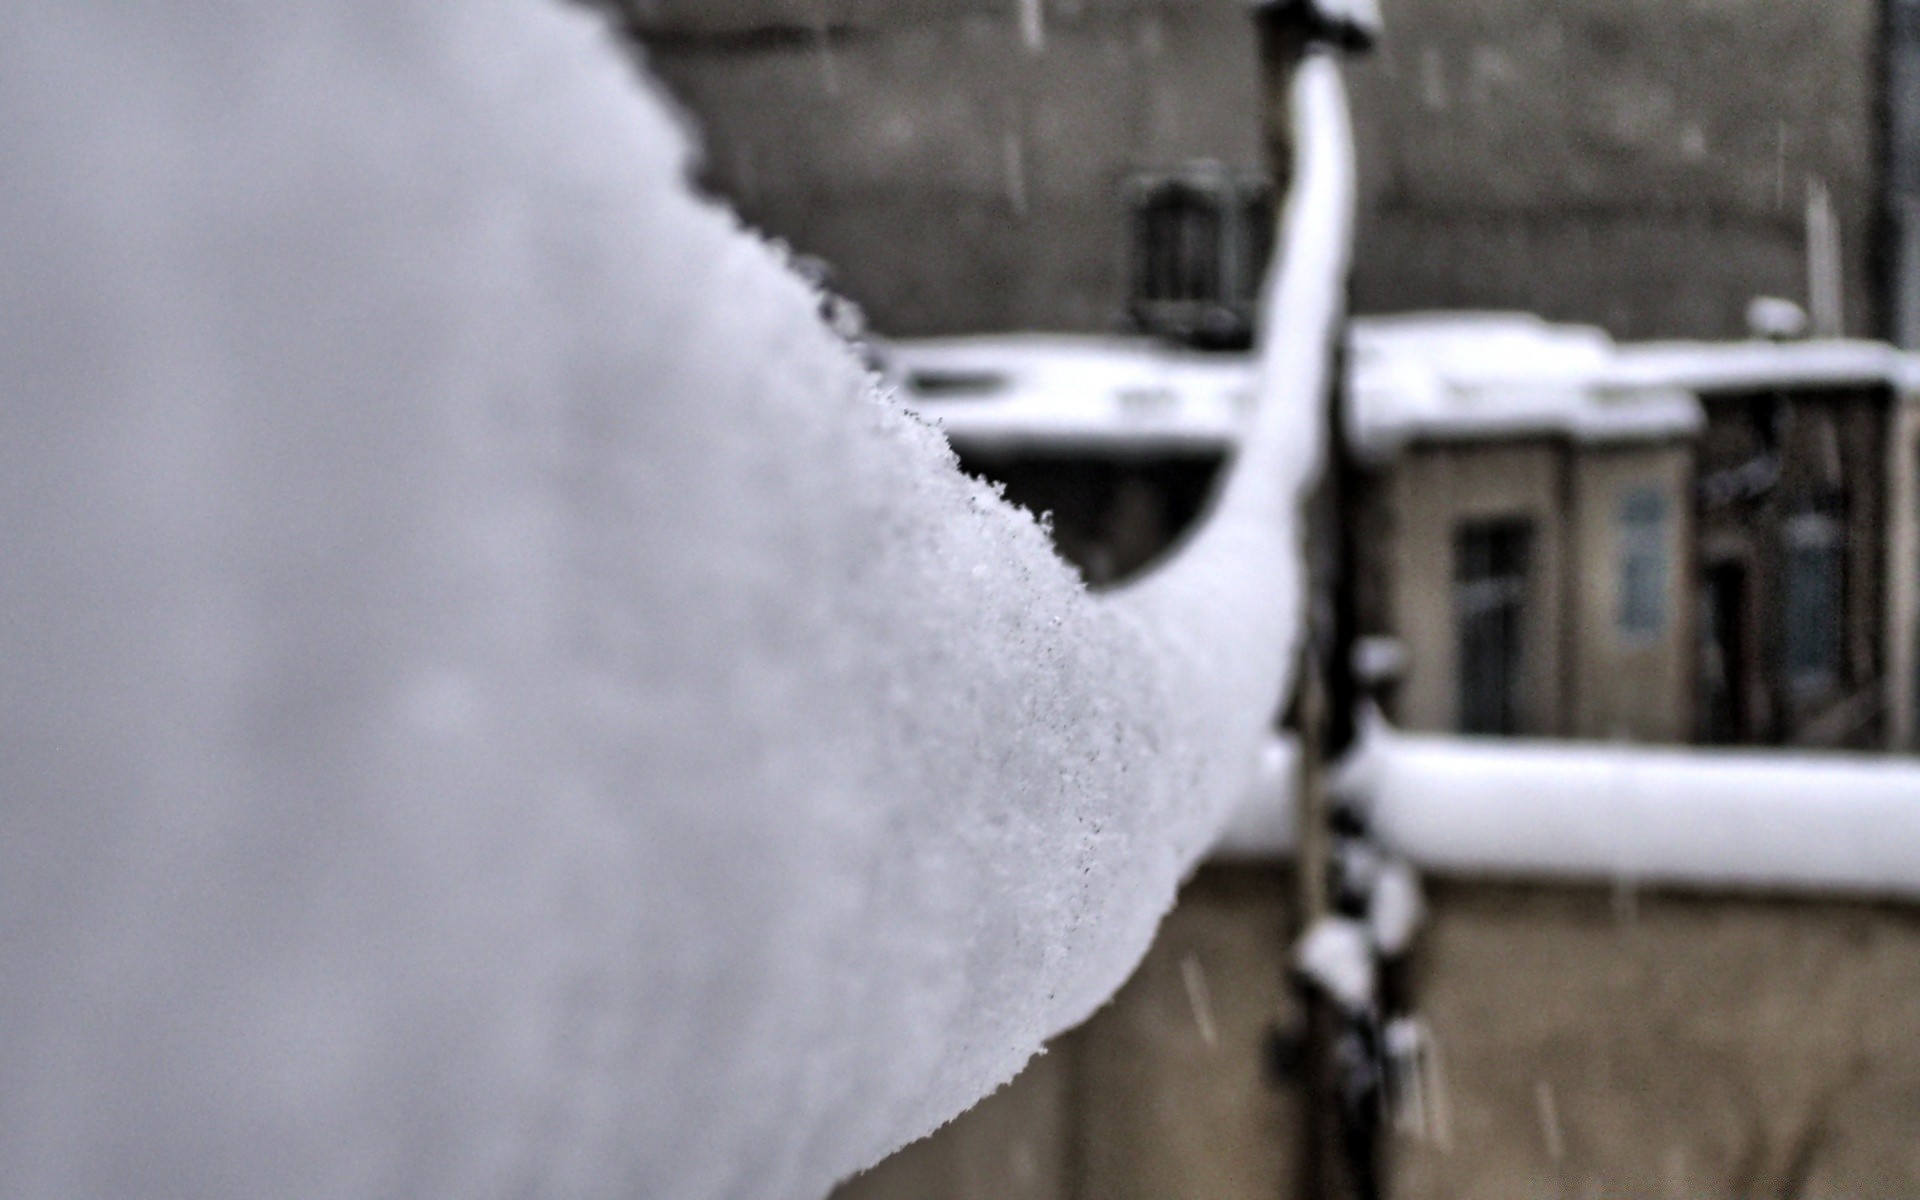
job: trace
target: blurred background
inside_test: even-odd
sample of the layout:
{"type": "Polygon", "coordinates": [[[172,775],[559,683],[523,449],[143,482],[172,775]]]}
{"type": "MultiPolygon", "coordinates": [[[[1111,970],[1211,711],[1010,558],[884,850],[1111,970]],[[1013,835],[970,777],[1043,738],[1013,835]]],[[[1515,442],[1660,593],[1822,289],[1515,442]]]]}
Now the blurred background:
{"type": "MultiPolygon", "coordinates": [[[[1366,685],[1400,728],[1445,733],[1909,755],[1920,743],[1920,451],[1912,349],[1920,346],[1920,6],[1907,0],[1382,0],[1379,43],[1350,66],[1361,189],[1345,379],[1348,467],[1341,516],[1366,685]]],[[[1377,1179],[1328,1167],[1353,1158],[1354,1122],[1329,1121],[1292,959],[1300,890],[1287,858],[1254,856],[1203,868],[1129,988],[994,1099],[843,1189],[848,1200],[1308,1196],[1500,1197],[1920,1195],[1920,913],[1874,899],[1481,878],[1427,880],[1427,922],[1401,979],[1415,1052],[1367,1051],[1383,1071],[1411,1071],[1366,1135],[1377,1179]]],[[[1060,550],[1098,587],[1148,570],[1204,509],[1251,392],[1253,312],[1286,188],[1266,145],[1274,92],[1247,0],[605,0],[610,11],[701,132],[701,180],[832,290],[828,314],[976,470],[1051,522],[1060,550]]]]}

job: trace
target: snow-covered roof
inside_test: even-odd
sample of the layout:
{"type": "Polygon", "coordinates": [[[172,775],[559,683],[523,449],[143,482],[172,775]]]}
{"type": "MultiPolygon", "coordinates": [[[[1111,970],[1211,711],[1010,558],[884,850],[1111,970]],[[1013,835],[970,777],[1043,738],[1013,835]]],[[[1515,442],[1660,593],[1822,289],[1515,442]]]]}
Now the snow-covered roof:
{"type": "MultiPolygon", "coordinates": [[[[1704,422],[1699,395],[1773,385],[1806,386],[1878,382],[1920,392],[1920,357],[1877,342],[1854,340],[1617,343],[1596,327],[1553,323],[1527,313],[1421,313],[1356,319],[1350,325],[1348,432],[1362,457],[1382,462],[1413,442],[1462,442],[1550,436],[1592,445],[1691,437],[1704,422]]],[[[893,342],[886,348],[892,375],[907,403],[962,448],[1146,454],[1230,449],[1250,409],[1256,370],[1252,355],[1182,350],[1143,338],[1093,335],[1013,334],[893,342]]]]}
{"type": "Polygon", "coordinates": [[[1615,380],[1611,374],[1620,351],[1604,331],[1588,326],[1554,324],[1527,314],[1461,312],[1355,319],[1351,327],[1349,431],[1357,450],[1365,457],[1385,458],[1412,441],[1462,441],[1545,435],[1564,436],[1583,442],[1657,440],[1690,435],[1702,424],[1701,408],[1692,393],[1663,379],[1615,380]]]}
{"type": "Polygon", "coordinates": [[[896,341],[885,346],[888,371],[906,403],[961,448],[1019,450],[1097,450],[1108,452],[1222,451],[1233,446],[1252,408],[1255,366],[1252,356],[1180,350],[1149,339],[1102,336],[1013,334],[896,341]]]}

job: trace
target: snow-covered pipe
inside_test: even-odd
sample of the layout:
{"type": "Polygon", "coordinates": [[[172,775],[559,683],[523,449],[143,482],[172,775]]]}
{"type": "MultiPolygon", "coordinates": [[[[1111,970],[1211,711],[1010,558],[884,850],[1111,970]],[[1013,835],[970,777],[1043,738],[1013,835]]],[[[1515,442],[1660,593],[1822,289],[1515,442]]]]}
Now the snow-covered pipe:
{"type": "Polygon", "coordinates": [[[1419,736],[1375,730],[1345,783],[1367,799],[1381,840],[1426,869],[1443,874],[1621,882],[1700,889],[1846,893],[1898,898],[1920,898],[1920,762],[1852,755],[1665,748],[1419,736]]]}

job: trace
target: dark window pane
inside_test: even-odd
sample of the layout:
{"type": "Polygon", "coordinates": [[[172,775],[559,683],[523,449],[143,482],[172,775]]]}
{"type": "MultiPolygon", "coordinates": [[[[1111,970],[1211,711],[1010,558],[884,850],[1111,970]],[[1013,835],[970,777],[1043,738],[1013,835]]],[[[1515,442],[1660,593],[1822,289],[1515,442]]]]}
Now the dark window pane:
{"type": "Polygon", "coordinates": [[[1520,678],[1531,525],[1523,520],[1465,522],[1455,537],[1455,606],[1458,635],[1458,699],[1460,731],[1471,734],[1512,734],[1520,732],[1520,678]]]}
{"type": "Polygon", "coordinates": [[[1805,512],[1785,523],[1785,576],[1783,658],[1789,686],[1800,692],[1816,692],[1832,686],[1838,678],[1842,652],[1843,552],[1843,533],[1840,521],[1823,512],[1805,512]]]}

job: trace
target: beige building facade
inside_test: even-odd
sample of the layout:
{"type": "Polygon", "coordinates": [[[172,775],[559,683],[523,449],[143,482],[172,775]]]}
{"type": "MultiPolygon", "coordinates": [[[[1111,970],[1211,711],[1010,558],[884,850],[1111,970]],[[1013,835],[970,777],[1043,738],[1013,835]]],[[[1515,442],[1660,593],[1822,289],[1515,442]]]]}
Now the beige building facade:
{"type": "Polygon", "coordinates": [[[1694,395],[1653,382],[1617,387],[1607,380],[1619,350],[1603,332],[1515,314],[1365,320],[1355,324],[1350,432],[1361,462],[1357,583],[1360,633],[1397,642],[1402,652],[1397,682],[1382,693],[1389,719],[1418,731],[1678,743],[1691,740],[1694,728],[1692,575],[1695,442],[1704,418],[1694,395]]]}
{"type": "Polygon", "coordinates": [[[1665,439],[1594,446],[1535,435],[1510,439],[1415,443],[1370,481],[1365,555],[1381,557],[1383,567],[1364,573],[1383,592],[1362,602],[1374,618],[1366,632],[1398,638],[1406,650],[1406,672],[1387,715],[1404,729],[1680,743],[1692,735],[1692,625],[1687,584],[1691,544],[1689,491],[1694,453],[1685,440],[1665,439]],[[1486,702],[1509,710],[1496,728],[1474,728],[1466,655],[1508,654],[1515,674],[1489,684],[1513,692],[1486,702]],[[1475,537],[1498,537],[1503,530],[1523,544],[1509,580],[1465,577],[1475,537]],[[1505,602],[1515,617],[1509,628],[1475,641],[1472,609],[1505,602]],[[1513,594],[1481,598],[1504,585],[1513,594]]]}

